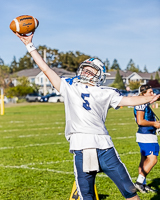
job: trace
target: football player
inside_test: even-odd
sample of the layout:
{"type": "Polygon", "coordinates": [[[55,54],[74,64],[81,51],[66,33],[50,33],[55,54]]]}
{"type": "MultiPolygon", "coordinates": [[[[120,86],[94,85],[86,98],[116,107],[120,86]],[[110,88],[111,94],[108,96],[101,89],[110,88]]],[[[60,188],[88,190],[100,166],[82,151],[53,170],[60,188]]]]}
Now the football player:
{"type": "MultiPolygon", "coordinates": [[[[153,189],[147,185],[146,184],[146,177],[153,167],[156,165],[157,161],[157,157],[159,153],[159,148],[158,139],[156,133],[156,129],[160,128],[160,122],[156,120],[155,115],[151,109],[150,107],[150,103],[146,103],[148,104],[139,105],[134,107],[134,113],[136,121],[138,125],[138,130],[136,134],[136,143],[137,141],[140,148],[141,158],[139,166],[139,175],[135,184],[136,189],[142,193],[151,192],[155,192],[157,191],[153,189]]],[[[139,91],[139,95],[142,96],[154,96],[154,94],[151,86],[147,84],[140,86],[139,91]]]]}
{"type": "Polygon", "coordinates": [[[86,60],[80,64],[75,78],[69,79],[61,78],[45,63],[43,59],[37,51],[32,42],[33,32],[30,36],[16,34],[26,46],[27,49],[30,53],[36,63],[48,78],[52,84],[61,94],[64,98],[66,121],[65,134],[66,138],[70,143],[70,152],[74,153],[74,172],[78,193],[81,200],[93,200],[95,196],[94,189],[95,178],[97,173],[102,171],[112,179],[117,186],[124,197],[130,200],[138,200],[139,198],[136,192],[136,189],[124,164],[122,163],[118,154],[114,147],[113,143],[105,126],[105,122],[108,110],[111,107],[117,109],[121,106],[134,106],[156,101],[160,96],[160,95],[153,96],[123,97],[117,89],[109,87],[103,86],[105,80],[107,75],[104,64],[98,59],[92,58],[86,60]]]}

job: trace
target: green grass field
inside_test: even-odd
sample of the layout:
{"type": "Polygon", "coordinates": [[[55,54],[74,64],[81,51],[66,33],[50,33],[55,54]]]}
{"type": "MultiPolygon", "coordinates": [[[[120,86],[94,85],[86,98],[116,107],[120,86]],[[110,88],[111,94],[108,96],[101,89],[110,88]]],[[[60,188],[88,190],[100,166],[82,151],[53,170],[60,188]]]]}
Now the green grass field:
{"type": "MultiPolygon", "coordinates": [[[[52,104],[48,103],[29,103],[5,108],[5,115],[0,117],[0,190],[0,200],[45,200],[49,199],[56,200],[69,200],[74,180],[73,167],[73,155],[69,153],[69,144],[66,140],[64,135],[65,125],[65,120],[64,105],[61,103],[52,104]]],[[[138,168],[140,157],[139,148],[135,140],[135,135],[137,128],[134,118],[132,108],[123,108],[118,110],[110,109],[106,122],[110,134],[117,150],[120,155],[122,161],[126,166],[134,183],[138,174],[138,168]]],[[[124,199],[115,185],[105,174],[102,173],[97,175],[96,184],[100,200],[119,200],[124,199]]],[[[160,160],[147,177],[148,178],[147,183],[152,185],[160,191],[160,160]]],[[[160,195],[151,193],[145,194],[138,193],[142,200],[160,200],[160,195]]],[[[160,117],[160,109],[154,109],[155,113],[160,117]]]]}

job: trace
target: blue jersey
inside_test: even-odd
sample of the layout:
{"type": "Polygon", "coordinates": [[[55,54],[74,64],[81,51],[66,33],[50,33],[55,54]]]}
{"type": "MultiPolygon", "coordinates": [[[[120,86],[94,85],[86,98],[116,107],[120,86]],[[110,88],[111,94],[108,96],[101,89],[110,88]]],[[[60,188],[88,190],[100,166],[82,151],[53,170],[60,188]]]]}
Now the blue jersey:
{"type": "MultiPolygon", "coordinates": [[[[136,122],[137,122],[137,111],[141,111],[144,112],[144,119],[148,121],[156,121],[155,115],[154,114],[150,107],[149,108],[150,103],[146,104],[145,104],[137,106],[134,107],[134,114],[136,122]]],[[[138,131],[136,132],[143,134],[156,134],[156,128],[152,126],[144,126],[138,125],[138,131]]]]}

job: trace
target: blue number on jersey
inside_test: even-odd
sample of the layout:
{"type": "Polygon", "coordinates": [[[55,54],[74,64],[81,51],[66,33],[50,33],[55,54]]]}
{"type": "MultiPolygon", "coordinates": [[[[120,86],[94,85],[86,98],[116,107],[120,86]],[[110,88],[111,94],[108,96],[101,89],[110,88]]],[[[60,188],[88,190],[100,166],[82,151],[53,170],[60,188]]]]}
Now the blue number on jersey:
{"type": "Polygon", "coordinates": [[[89,102],[84,98],[86,97],[90,97],[90,94],[86,94],[82,93],[81,95],[82,99],[86,102],[84,104],[83,102],[83,107],[87,110],[91,110],[90,105],[89,107],[89,102]]]}

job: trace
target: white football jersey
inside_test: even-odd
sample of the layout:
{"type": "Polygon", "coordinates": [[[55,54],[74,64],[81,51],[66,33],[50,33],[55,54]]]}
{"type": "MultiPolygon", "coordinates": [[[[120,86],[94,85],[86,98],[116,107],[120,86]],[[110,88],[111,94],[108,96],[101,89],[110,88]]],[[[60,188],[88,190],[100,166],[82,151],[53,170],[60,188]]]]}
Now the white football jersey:
{"type": "Polygon", "coordinates": [[[109,107],[114,107],[112,108],[117,109],[120,102],[123,96],[121,96],[121,95],[117,89],[105,86],[88,86],[84,84],[77,82],[67,82],[67,79],[62,78],[61,81],[60,93],[64,98],[65,110],[66,120],[65,135],[67,140],[69,141],[71,136],[76,134],[99,135],[107,135],[108,137],[108,132],[105,126],[105,122],[109,107]]]}

